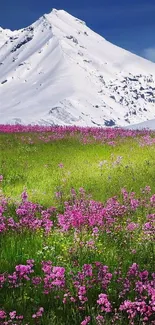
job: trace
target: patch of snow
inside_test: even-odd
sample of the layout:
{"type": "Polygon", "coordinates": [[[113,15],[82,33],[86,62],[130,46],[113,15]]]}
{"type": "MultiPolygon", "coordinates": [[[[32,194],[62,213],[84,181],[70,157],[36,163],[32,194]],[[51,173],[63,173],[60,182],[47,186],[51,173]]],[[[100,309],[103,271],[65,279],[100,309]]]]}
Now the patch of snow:
{"type": "Polygon", "coordinates": [[[139,129],[139,130],[142,129],[148,129],[155,130],[155,119],[151,120],[150,120],[137,124],[132,125],[128,128],[136,130],[139,129]]]}

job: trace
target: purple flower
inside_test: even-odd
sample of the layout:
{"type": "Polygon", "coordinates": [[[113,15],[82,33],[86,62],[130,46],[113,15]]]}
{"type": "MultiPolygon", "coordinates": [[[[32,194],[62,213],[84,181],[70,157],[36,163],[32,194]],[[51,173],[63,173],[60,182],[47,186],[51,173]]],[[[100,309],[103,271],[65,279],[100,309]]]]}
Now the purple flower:
{"type": "Polygon", "coordinates": [[[105,294],[100,294],[99,297],[98,301],[97,299],[97,304],[100,305],[101,309],[102,313],[103,311],[107,313],[112,311],[112,307],[110,301],[109,303],[108,296],[105,294]]]}
{"type": "Polygon", "coordinates": [[[89,324],[91,319],[90,316],[89,316],[85,317],[85,318],[81,323],[81,325],[85,325],[89,324]]]}
{"type": "Polygon", "coordinates": [[[7,317],[6,313],[2,310],[0,310],[0,319],[5,319],[7,317]]]}
{"type": "Polygon", "coordinates": [[[64,167],[63,163],[59,163],[58,166],[58,167],[62,169],[64,167]]]}

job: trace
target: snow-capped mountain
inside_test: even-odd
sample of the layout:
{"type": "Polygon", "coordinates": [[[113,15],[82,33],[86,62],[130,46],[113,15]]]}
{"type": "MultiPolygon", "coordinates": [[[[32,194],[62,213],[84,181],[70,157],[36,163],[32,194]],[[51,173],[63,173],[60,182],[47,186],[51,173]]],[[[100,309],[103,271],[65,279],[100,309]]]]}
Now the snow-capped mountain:
{"type": "Polygon", "coordinates": [[[110,43],[87,27],[85,23],[62,10],[53,9],[51,13],[43,16],[29,27],[16,31],[5,30],[0,27],[0,123],[41,124],[50,124],[92,126],[127,126],[155,118],[155,64],[133,54],[110,43]]]}

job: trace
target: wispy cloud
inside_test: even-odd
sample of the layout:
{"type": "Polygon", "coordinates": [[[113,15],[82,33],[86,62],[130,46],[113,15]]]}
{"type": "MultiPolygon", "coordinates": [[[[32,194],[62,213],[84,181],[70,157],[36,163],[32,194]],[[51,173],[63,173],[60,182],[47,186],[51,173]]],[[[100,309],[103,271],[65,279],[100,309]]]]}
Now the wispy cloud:
{"type": "Polygon", "coordinates": [[[145,58],[154,62],[155,62],[155,46],[153,47],[147,48],[143,50],[142,54],[145,58]]]}

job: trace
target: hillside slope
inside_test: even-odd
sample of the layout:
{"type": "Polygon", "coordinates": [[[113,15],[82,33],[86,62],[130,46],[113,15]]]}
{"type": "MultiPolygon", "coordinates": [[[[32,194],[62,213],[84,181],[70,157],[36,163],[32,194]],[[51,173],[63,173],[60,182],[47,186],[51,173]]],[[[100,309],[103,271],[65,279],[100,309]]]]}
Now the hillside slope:
{"type": "Polygon", "coordinates": [[[13,31],[0,29],[0,123],[45,124],[104,126],[125,126],[155,118],[155,64],[139,57],[110,43],[87,27],[84,22],[70,15],[66,11],[53,9],[50,14],[45,15],[29,27],[17,31],[13,31]]]}

